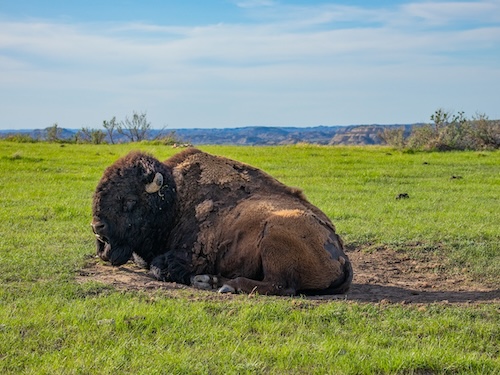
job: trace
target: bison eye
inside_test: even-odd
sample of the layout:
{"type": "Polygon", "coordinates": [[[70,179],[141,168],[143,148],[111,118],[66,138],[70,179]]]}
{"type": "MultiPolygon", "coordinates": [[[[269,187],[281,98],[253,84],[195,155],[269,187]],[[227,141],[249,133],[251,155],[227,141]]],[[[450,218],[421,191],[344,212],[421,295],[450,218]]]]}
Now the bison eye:
{"type": "Polygon", "coordinates": [[[135,206],[137,202],[137,200],[135,199],[125,198],[123,201],[123,210],[124,212],[128,212],[132,210],[135,206]]]}

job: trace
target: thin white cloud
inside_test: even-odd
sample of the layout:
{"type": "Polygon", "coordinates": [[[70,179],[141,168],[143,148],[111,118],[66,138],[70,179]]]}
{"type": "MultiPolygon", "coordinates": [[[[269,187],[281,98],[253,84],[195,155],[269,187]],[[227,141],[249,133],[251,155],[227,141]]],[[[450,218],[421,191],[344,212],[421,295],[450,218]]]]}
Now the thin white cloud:
{"type": "Polygon", "coordinates": [[[479,22],[483,23],[500,21],[500,1],[471,1],[469,2],[434,2],[412,3],[406,4],[401,7],[403,15],[417,20],[426,22],[433,25],[447,25],[454,22],[464,21],[467,22],[479,22]]]}
{"type": "MultiPolygon", "coordinates": [[[[186,56],[193,55],[224,55],[225,48],[238,51],[237,45],[253,50],[245,53],[243,47],[238,53],[246,57],[261,54],[264,59],[268,56],[279,55],[288,51],[293,55],[324,54],[323,47],[335,45],[351,45],[350,49],[376,47],[387,49],[389,45],[385,41],[389,34],[398,32],[411,44],[425,33],[412,37],[411,30],[391,24],[391,20],[411,17],[431,19],[433,14],[440,19],[447,15],[448,22],[452,19],[459,20],[466,15],[480,19],[492,19],[500,16],[500,2],[484,1],[464,3],[414,3],[403,6],[398,10],[368,10],[357,7],[335,6],[328,5],[304,7],[274,6],[282,19],[258,24],[238,25],[223,24],[194,27],[174,27],[133,23],[118,25],[72,25],[24,22],[12,23],[3,23],[0,33],[0,46],[56,56],[71,56],[92,58],[92,50],[102,53],[108,51],[103,57],[110,57],[130,48],[139,51],[150,52],[159,46],[166,49],[172,48],[186,56]],[[318,30],[302,30],[303,24],[320,25],[330,23],[330,27],[323,27],[318,30]],[[273,55],[272,50],[280,51],[273,55]],[[361,28],[353,24],[362,24],[361,28]],[[349,22],[344,24],[335,22],[349,22]]],[[[440,35],[434,29],[426,35],[440,35]]],[[[492,34],[491,39],[495,38],[497,34],[492,34]]],[[[481,30],[480,26],[473,30],[481,30]]]]}
{"type": "Polygon", "coordinates": [[[278,3],[269,4],[270,8],[252,10],[251,14],[253,18],[274,22],[279,22],[297,27],[307,25],[311,26],[329,24],[334,28],[337,23],[341,27],[347,23],[355,23],[359,26],[375,23],[381,25],[394,25],[412,27],[417,25],[421,27],[428,26],[447,26],[454,23],[463,22],[469,23],[474,22],[479,23],[500,22],[500,0],[484,0],[482,1],[438,1],[408,2],[397,6],[381,7],[367,7],[343,5],[327,3],[316,5],[290,5],[278,3]]]}
{"type": "Polygon", "coordinates": [[[389,55],[404,62],[407,54],[423,55],[440,51],[466,51],[470,48],[477,48],[478,44],[499,43],[498,27],[478,28],[458,32],[452,31],[410,32],[406,30],[395,30],[390,26],[316,30],[283,30],[281,25],[218,25],[188,28],[172,28],[153,25],[134,24],[108,28],[102,24],[98,30],[89,30],[82,25],[78,26],[42,23],[3,23],[0,33],[0,47],[12,51],[9,60],[30,61],[29,56],[33,57],[31,63],[36,64],[40,61],[54,62],[57,69],[88,64],[92,67],[118,64],[122,66],[153,68],[168,67],[172,64],[245,64],[269,64],[302,62],[306,65],[316,65],[322,61],[329,63],[336,59],[360,58],[362,54],[366,61],[377,60],[389,55]],[[133,30],[141,30],[143,34],[139,33],[131,38],[129,33],[133,30]],[[151,33],[155,33],[155,37],[151,39],[151,33]]]}
{"type": "MultiPolygon", "coordinates": [[[[108,111],[132,105],[132,109],[140,110],[149,106],[177,119],[179,127],[195,120],[195,114],[183,109],[190,106],[208,109],[208,103],[212,103],[214,112],[224,112],[229,105],[238,107],[236,100],[249,100],[256,106],[268,107],[268,100],[282,101],[280,108],[308,107],[295,115],[282,113],[282,124],[293,123],[292,118],[310,125],[333,110],[326,103],[335,99],[335,112],[347,110],[354,104],[343,100],[354,100],[357,91],[359,100],[381,100],[376,97],[401,99],[411,91],[416,101],[436,100],[437,92],[426,92],[434,84],[453,87],[459,80],[466,89],[490,80],[490,87],[500,83],[499,63],[500,27],[496,22],[500,1],[411,3],[393,8],[371,9],[333,5],[289,6],[267,1],[243,2],[269,7],[263,14],[258,8],[252,8],[252,17],[262,17],[254,22],[238,24],[221,24],[186,27],[137,23],[70,24],[45,22],[0,22],[0,87],[4,93],[22,90],[42,93],[44,89],[62,92],[89,93],[87,105],[92,107],[109,106],[108,111]],[[466,14],[470,15],[467,23],[461,23],[466,14]],[[306,123],[307,115],[312,123],[306,123]]],[[[264,122],[257,115],[279,118],[278,114],[255,112],[239,124],[264,122]]],[[[443,92],[442,96],[457,97],[457,92],[443,92]]],[[[384,122],[372,114],[372,122],[384,122]]],[[[238,119],[225,119],[224,125],[238,119]]],[[[211,114],[222,122],[220,115],[211,114]]],[[[436,102],[436,107],[448,104],[436,102]]],[[[101,117],[103,110],[95,112],[101,117]]],[[[16,107],[12,106],[13,118],[16,107]]]]}
{"type": "Polygon", "coordinates": [[[245,8],[249,8],[266,7],[273,6],[277,4],[275,1],[269,0],[242,0],[240,1],[235,1],[235,3],[238,7],[245,8]]]}

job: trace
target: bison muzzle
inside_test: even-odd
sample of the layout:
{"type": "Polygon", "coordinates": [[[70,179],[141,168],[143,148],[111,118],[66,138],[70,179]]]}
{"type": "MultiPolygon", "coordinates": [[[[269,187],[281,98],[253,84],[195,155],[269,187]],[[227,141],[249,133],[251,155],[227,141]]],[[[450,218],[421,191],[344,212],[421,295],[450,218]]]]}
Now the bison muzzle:
{"type": "Polygon", "coordinates": [[[238,292],[280,295],[311,294],[344,294],[351,284],[353,273],[350,262],[344,251],[342,242],[329,218],[320,210],[309,202],[300,191],[286,186],[261,170],[239,162],[205,153],[195,149],[187,149],[162,163],[150,155],[142,152],[132,152],[107,168],[96,189],[93,200],[93,215],[92,228],[96,237],[97,255],[116,266],[122,265],[132,258],[145,267],[159,280],[177,282],[205,289],[219,288],[220,292],[238,292]]]}

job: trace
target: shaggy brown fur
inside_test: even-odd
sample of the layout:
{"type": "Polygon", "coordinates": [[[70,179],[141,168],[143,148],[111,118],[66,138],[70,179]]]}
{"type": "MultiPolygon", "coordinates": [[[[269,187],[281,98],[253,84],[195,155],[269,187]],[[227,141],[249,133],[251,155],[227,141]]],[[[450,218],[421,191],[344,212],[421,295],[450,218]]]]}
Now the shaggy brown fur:
{"type": "MultiPolygon", "coordinates": [[[[119,188],[114,195],[136,197],[138,211],[123,212],[111,201],[101,200],[102,191],[111,192],[118,179],[114,166],[109,167],[95,192],[93,228],[98,238],[98,250],[106,249],[104,259],[111,259],[115,247],[121,254],[120,261],[133,252],[143,258],[149,264],[154,275],[159,279],[192,284],[199,287],[222,286],[220,291],[286,295],[301,293],[345,293],[352,282],[352,268],[333,225],[326,215],[308,201],[299,190],[287,187],[262,171],[242,163],[208,154],[195,149],[189,149],[174,156],[157,168],[164,176],[169,186],[153,194],[146,193],[130,183],[131,189],[119,188]],[[129,224],[142,227],[135,235],[146,242],[156,244],[144,250],[138,241],[128,238],[129,224]],[[141,209],[145,204],[151,209],[150,213],[141,209]],[[121,238],[114,238],[111,233],[120,233],[121,238]],[[100,232],[103,222],[106,230],[100,232]],[[131,246],[121,245],[133,241],[131,246]],[[108,214],[117,211],[121,214],[108,214]]],[[[139,152],[117,162],[122,175],[127,164],[134,168],[144,162],[138,163],[133,160],[155,159],[139,152]]],[[[150,183],[156,170],[147,171],[150,183]]]]}

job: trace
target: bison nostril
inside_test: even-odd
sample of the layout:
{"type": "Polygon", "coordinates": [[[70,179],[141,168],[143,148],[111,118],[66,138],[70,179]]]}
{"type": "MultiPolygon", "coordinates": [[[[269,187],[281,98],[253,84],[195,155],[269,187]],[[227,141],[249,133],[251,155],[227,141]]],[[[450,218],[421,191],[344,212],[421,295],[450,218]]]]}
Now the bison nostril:
{"type": "Polygon", "coordinates": [[[98,240],[105,243],[108,242],[108,229],[107,224],[101,221],[97,221],[99,222],[92,222],[91,225],[93,232],[98,240]]]}
{"type": "Polygon", "coordinates": [[[93,232],[97,235],[99,234],[103,234],[106,230],[106,224],[102,222],[96,222],[98,223],[93,223],[91,224],[93,232]]]}
{"type": "Polygon", "coordinates": [[[109,228],[105,221],[93,221],[90,225],[92,228],[92,230],[98,241],[104,243],[104,244],[109,243],[109,228]]]}

